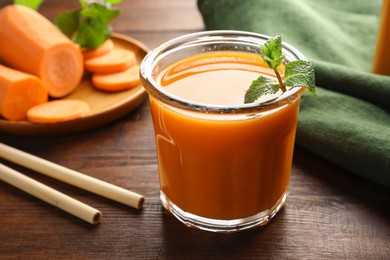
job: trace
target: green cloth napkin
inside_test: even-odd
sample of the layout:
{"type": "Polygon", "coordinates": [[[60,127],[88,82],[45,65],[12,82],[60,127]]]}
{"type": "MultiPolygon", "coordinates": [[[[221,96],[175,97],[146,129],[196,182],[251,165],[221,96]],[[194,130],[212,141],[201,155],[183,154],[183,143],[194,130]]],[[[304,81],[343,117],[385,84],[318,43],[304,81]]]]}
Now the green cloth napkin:
{"type": "Polygon", "coordinates": [[[297,48],[310,60],[316,64],[316,72],[317,98],[306,95],[302,98],[297,132],[296,143],[354,173],[386,186],[390,188],[390,77],[370,74],[375,48],[382,0],[363,1],[359,0],[217,0],[198,0],[198,6],[208,30],[225,29],[251,31],[273,36],[282,34],[284,40],[297,48]]]}

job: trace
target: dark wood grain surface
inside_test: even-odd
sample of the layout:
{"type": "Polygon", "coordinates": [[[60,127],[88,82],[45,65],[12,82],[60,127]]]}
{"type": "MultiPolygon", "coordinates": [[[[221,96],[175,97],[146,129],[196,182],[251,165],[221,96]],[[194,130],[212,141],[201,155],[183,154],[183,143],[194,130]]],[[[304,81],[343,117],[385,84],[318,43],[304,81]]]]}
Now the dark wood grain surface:
{"type": "MultiPolygon", "coordinates": [[[[64,136],[27,138],[0,133],[1,142],[86,174],[143,194],[146,198],[143,210],[133,209],[68,185],[2,160],[0,162],[12,167],[37,180],[101,210],[104,217],[99,225],[93,226],[0,181],[0,259],[18,258],[23,259],[70,259],[74,258],[105,259],[130,259],[189,258],[218,259],[390,259],[390,191],[346,171],[299,147],[295,149],[288,204],[266,227],[230,235],[222,235],[187,228],[161,208],[159,200],[159,188],[153,131],[148,101],[146,100],[138,109],[111,124],[86,132],[64,136]]],[[[194,0],[126,0],[120,5],[123,14],[112,24],[115,31],[137,39],[151,48],[169,39],[187,33],[203,30],[203,24],[194,0]]],[[[46,1],[39,11],[51,20],[62,10],[78,7],[78,1],[46,1]]],[[[0,0],[0,8],[11,1],[0,0]]]]}

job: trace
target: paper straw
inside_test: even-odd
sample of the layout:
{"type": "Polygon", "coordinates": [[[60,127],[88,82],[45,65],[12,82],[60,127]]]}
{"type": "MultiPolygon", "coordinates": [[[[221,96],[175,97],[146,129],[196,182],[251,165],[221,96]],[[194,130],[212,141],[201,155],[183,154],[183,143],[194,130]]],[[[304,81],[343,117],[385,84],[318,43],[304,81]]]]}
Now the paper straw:
{"type": "Polygon", "coordinates": [[[143,196],[134,192],[125,189],[103,181],[56,164],[27,153],[16,149],[1,143],[0,144],[0,157],[35,171],[80,188],[110,199],[121,203],[138,209],[142,208],[144,200],[143,196]]]}
{"type": "Polygon", "coordinates": [[[102,215],[100,211],[85,204],[62,193],[28,177],[0,163],[0,180],[1,180],[42,200],[73,215],[88,222],[92,224],[98,224],[102,215]]]}

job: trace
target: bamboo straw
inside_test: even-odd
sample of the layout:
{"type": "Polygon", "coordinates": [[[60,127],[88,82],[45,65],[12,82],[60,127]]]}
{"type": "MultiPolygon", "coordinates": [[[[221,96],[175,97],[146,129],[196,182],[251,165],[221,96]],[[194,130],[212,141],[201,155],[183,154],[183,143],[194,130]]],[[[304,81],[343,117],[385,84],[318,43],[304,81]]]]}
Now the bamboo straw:
{"type": "Polygon", "coordinates": [[[67,168],[16,149],[1,143],[0,144],[0,157],[51,177],[72,185],[94,193],[129,206],[139,209],[142,208],[144,200],[143,196],[134,192],[125,189],[89,176],[67,168]]]}
{"type": "Polygon", "coordinates": [[[100,211],[87,205],[64,194],[24,175],[0,163],[0,179],[7,183],[24,191],[50,204],[86,221],[92,224],[98,224],[102,215],[100,211]]]}

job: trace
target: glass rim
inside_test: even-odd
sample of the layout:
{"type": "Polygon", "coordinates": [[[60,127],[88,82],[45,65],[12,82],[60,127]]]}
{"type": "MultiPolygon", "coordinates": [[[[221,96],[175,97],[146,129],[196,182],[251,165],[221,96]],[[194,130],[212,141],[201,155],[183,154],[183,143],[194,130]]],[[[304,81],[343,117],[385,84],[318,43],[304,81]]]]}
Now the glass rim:
{"type": "MultiPolygon", "coordinates": [[[[246,42],[258,45],[273,37],[267,35],[247,31],[227,30],[211,30],[192,33],[180,36],[172,39],[150,50],[141,62],[140,69],[140,76],[144,87],[148,94],[171,105],[188,110],[209,113],[234,113],[259,111],[265,111],[280,107],[292,102],[301,96],[307,90],[303,87],[294,87],[289,89],[276,98],[263,102],[255,102],[246,104],[232,105],[218,105],[191,101],[174,95],[167,91],[153,78],[152,73],[156,60],[166,52],[171,52],[183,46],[190,46],[191,44],[210,43],[216,40],[231,41],[237,41],[246,42]]],[[[288,61],[301,60],[307,61],[306,57],[298,50],[290,44],[282,41],[282,51],[288,61]],[[286,57],[295,58],[290,60],[286,57]]]]}

